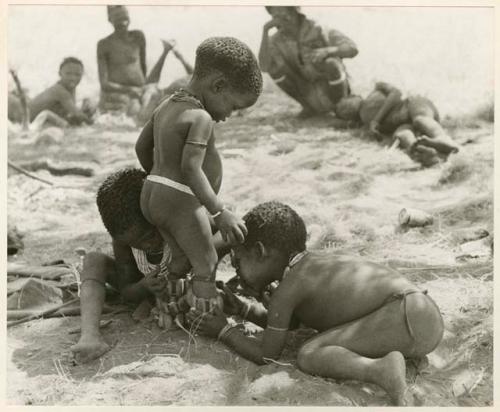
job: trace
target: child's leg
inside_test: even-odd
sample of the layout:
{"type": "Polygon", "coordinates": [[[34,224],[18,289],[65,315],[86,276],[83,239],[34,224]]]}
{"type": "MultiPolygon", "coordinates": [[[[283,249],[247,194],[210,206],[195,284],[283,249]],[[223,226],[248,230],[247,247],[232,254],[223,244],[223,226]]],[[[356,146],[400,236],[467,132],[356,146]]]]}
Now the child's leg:
{"type": "Polygon", "coordinates": [[[308,341],[300,350],[298,356],[298,366],[307,373],[333,378],[361,380],[377,384],[386,390],[395,404],[402,404],[406,388],[404,355],[413,357],[422,356],[434,349],[442,338],[443,327],[441,317],[434,303],[426,296],[420,293],[415,293],[386,304],[376,311],[362,318],[322,333],[308,341]]]}
{"type": "Polygon", "coordinates": [[[439,158],[435,149],[430,147],[418,146],[417,144],[418,140],[414,133],[412,125],[408,124],[403,124],[397,128],[393,135],[394,139],[399,141],[399,146],[410,158],[426,167],[429,167],[439,162],[439,158]]]}
{"type": "Polygon", "coordinates": [[[162,40],[163,45],[164,49],[158,60],[153,67],[146,79],[146,84],[153,83],[159,83],[160,78],[161,74],[164,64],[166,58],[171,48],[170,44],[164,40],[162,40]]]}
{"type": "Polygon", "coordinates": [[[215,272],[218,259],[212,236],[212,232],[209,220],[205,210],[194,195],[187,194],[169,186],[146,180],[141,193],[141,209],[146,219],[158,229],[165,240],[174,246],[174,254],[177,247],[187,256],[193,269],[194,278],[193,291],[196,296],[205,299],[216,297],[215,278],[215,272]],[[201,279],[205,282],[195,282],[201,279]],[[171,238],[175,239],[173,243],[171,238]]]}
{"type": "Polygon", "coordinates": [[[84,363],[99,357],[110,349],[109,345],[102,339],[99,329],[99,324],[105,297],[105,283],[107,279],[112,278],[116,276],[115,263],[111,257],[97,252],[91,252],[86,255],[83,263],[83,267],[81,275],[80,300],[81,310],[81,336],[78,343],[71,347],[71,351],[75,354],[78,361],[84,363]]]}
{"type": "Polygon", "coordinates": [[[32,123],[32,128],[35,130],[41,130],[46,127],[53,126],[64,128],[69,125],[68,121],[67,121],[58,115],[53,112],[49,110],[44,110],[38,114],[32,123]]]}
{"type": "Polygon", "coordinates": [[[454,142],[439,123],[439,115],[437,110],[429,99],[419,96],[413,96],[408,99],[408,107],[410,117],[415,130],[424,135],[419,140],[418,145],[422,145],[434,148],[445,155],[459,151],[459,146],[454,142]]]}

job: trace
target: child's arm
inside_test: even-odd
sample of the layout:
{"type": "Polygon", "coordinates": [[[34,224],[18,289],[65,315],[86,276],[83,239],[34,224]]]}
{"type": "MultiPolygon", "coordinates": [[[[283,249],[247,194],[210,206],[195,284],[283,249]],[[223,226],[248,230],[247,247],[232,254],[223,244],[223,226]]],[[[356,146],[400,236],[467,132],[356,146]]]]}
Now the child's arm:
{"type": "Polygon", "coordinates": [[[129,246],[121,243],[113,239],[112,243],[115,259],[117,271],[118,285],[121,294],[126,301],[135,302],[140,302],[153,294],[162,292],[165,286],[163,282],[153,276],[147,278],[143,276],[138,269],[136,263],[129,246]]]}
{"type": "Polygon", "coordinates": [[[277,23],[273,20],[271,20],[264,25],[258,58],[260,67],[262,71],[268,73],[274,79],[279,78],[282,74],[280,68],[279,60],[277,55],[274,51],[269,36],[269,32],[273,27],[277,27],[277,23]]]}
{"type": "Polygon", "coordinates": [[[136,154],[139,161],[144,170],[149,174],[151,171],[153,166],[154,146],[153,123],[152,119],[150,119],[143,128],[136,143],[135,148],[136,154]]]}
{"type": "Polygon", "coordinates": [[[66,91],[61,90],[57,92],[56,98],[59,103],[66,113],[66,118],[70,124],[78,125],[84,122],[88,124],[92,123],[91,119],[77,107],[70,93],[66,91]]]}
{"type": "MultiPolygon", "coordinates": [[[[287,334],[292,319],[293,311],[300,301],[303,293],[299,287],[292,282],[285,284],[281,284],[273,294],[268,313],[267,324],[263,334],[262,342],[252,337],[245,336],[242,331],[236,328],[228,328],[226,318],[220,311],[210,314],[206,314],[200,325],[200,331],[205,334],[210,336],[217,337],[222,341],[244,357],[258,364],[264,364],[270,360],[277,359],[280,355],[285,345],[287,334]]],[[[196,313],[190,315],[191,320],[200,315],[196,313]]]]}
{"type": "Polygon", "coordinates": [[[378,82],[375,86],[375,90],[383,93],[386,97],[384,102],[377,112],[374,117],[371,121],[369,127],[372,132],[376,134],[378,133],[378,127],[383,120],[390,111],[401,101],[401,91],[397,88],[393,86],[388,83],[382,82],[378,82]]]}
{"type": "Polygon", "coordinates": [[[209,212],[214,218],[216,224],[219,229],[224,240],[228,240],[232,243],[239,243],[243,242],[246,232],[246,228],[242,220],[235,217],[224,205],[212,188],[209,181],[202,168],[208,143],[212,136],[213,132],[213,121],[210,115],[204,110],[190,110],[181,114],[178,121],[185,122],[190,125],[186,138],[181,161],[181,171],[185,180],[202,205],[206,207],[209,212]]]}

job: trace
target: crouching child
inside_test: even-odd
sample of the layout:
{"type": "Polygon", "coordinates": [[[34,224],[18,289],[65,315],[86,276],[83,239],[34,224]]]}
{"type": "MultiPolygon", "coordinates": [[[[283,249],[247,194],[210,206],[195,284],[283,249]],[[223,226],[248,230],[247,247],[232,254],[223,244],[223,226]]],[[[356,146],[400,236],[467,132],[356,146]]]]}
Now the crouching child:
{"type": "Polygon", "coordinates": [[[298,352],[297,365],[305,373],[336,379],[352,379],[377,384],[385,390],[395,405],[403,405],[406,390],[405,373],[405,358],[420,358],[433,351],[441,341],[443,334],[443,321],[438,307],[425,290],[420,289],[394,270],[356,257],[339,256],[327,251],[306,251],[306,230],[304,222],[292,208],[277,202],[259,204],[243,217],[249,233],[244,243],[233,248],[232,262],[244,290],[264,302],[270,285],[274,282],[280,282],[270,296],[266,309],[255,305],[247,306],[225,287],[225,314],[218,309],[199,320],[200,312],[193,309],[187,317],[200,323],[198,332],[217,338],[244,357],[260,365],[279,358],[292,325],[300,323],[318,331],[298,352]],[[239,326],[232,326],[227,322],[226,314],[239,314],[264,329],[262,340],[244,335],[239,326]]]}

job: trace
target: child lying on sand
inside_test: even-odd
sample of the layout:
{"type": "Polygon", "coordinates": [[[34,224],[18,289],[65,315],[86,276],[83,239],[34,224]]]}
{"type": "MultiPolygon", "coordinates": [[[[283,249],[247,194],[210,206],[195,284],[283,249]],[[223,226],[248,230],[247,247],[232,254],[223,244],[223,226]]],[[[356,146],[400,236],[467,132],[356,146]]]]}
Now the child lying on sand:
{"type": "MultiPolygon", "coordinates": [[[[68,57],[63,60],[60,66],[59,72],[60,78],[58,82],[44,91],[28,102],[30,117],[30,122],[32,122],[40,128],[46,123],[58,127],[66,127],[69,125],[79,125],[83,123],[91,124],[94,111],[90,106],[88,100],[84,100],[81,109],[76,106],[76,88],[80,82],[83,74],[83,65],[81,61],[73,57],[68,57]]],[[[9,96],[9,120],[16,122],[21,122],[23,114],[20,97],[12,93],[9,96]]]]}
{"type": "Polygon", "coordinates": [[[262,341],[244,335],[240,329],[227,323],[226,316],[218,308],[200,318],[201,312],[192,309],[187,318],[197,326],[200,332],[220,340],[251,361],[262,364],[280,357],[290,326],[299,322],[320,332],[303,345],[298,353],[297,363],[300,369],[310,374],[337,379],[354,379],[377,384],[386,390],[394,404],[403,405],[406,388],[404,357],[419,358],[433,351],[442,339],[443,323],[439,309],[430,297],[394,270],[356,258],[305,250],[306,230],[303,220],[289,207],[277,202],[259,204],[244,217],[248,232],[245,243],[234,247],[232,262],[243,288],[258,299],[264,297],[266,289],[272,282],[279,281],[279,286],[272,292],[267,311],[254,305],[246,306],[225,287],[224,311],[229,314],[239,314],[248,320],[264,328],[262,341]]]}
{"type": "MultiPolygon", "coordinates": [[[[111,236],[114,258],[99,252],[90,252],[85,256],[81,276],[81,287],[80,292],[81,306],[82,330],[79,342],[71,348],[78,362],[87,362],[100,356],[110,349],[100,334],[99,322],[105,298],[105,283],[108,283],[120,291],[123,300],[138,303],[157,294],[164,293],[167,284],[158,277],[166,271],[166,264],[170,257],[170,249],[163,241],[158,231],[144,219],[140,209],[140,194],[146,175],[144,171],[137,169],[123,169],[109,176],[100,187],[97,194],[97,204],[104,225],[111,236]],[[156,276],[149,276],[152,272],[156,272],[156,276]]],[[[214,235],[214,244],[222,256],[228,251],[219,235],[214,235]]]]}
{"type": "Polygon", "coordinates": [[[399,147],[403,150],[414,160],[425,166],[431,166],[439,162],[440,158],[446,158],[450,154],[458,151],[459,147],[444,130],[440,124],[438,111],[432,102],[424,96],[410,96],[403,100],[399,89],[387,83],[379,82],[364,101],[360,96],[352,95],[341,99],[338,103],[335,110],[337,117],[346,120],[361,121],[363,125],[368,126],[371,133],[378,139],[383,138],[382,134],[392,134],[394,140],[398,140],[399,147]]]}

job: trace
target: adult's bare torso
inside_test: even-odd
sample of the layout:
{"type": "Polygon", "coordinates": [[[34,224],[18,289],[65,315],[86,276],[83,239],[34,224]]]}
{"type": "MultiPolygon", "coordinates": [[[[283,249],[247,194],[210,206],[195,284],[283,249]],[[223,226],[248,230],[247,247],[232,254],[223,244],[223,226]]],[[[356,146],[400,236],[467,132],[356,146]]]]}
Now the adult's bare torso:
{"type": "Polygon", "coordinates": [[[382,306],[387,298],[394,293],[409,289],[415,289],[415,286],[392,269],[370,262],[363,261],[356,257],[331,255],[331,253],[314,252],[302,262],[297,263],[297,269],[292,269],[288,276],[297,276],[297,286],[303,291],[303,297],[299,305],[294,309],[294,314],[303,324],[318,330],[323,331],[365,316],[382,306]]]}
{"type": "Polygon", "coordinates": [[[142,69],[140,56],[141,52],[142,43],[141,39],[143,35],[138,31],[131,31],[126,38],[117,37],[113,34],[104,39],[102,44],[104,51],[107,67],[109,81],[128,86],[132,86],[139,87],[145,85],[145,75],[142,69]]]}
{"type": "MultiPolygon", "coordinates": [[[[183,176],[181,169],[181,165],[183,152],[190,125],[191,124],[179,121],[179,117],[185,110],[201,110],[189,102],[175,102],[166,100],[159,108],[153,118],[154,124],[154,164],[151,174],[163,176],[180,183],[187,184],[183,176]]],[[[221,185],[223,172],[220,156],[215,146],[215,137],[213,131],[207,143],[202,169],[214,191],[218,193],[221,185]]]]}

